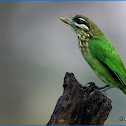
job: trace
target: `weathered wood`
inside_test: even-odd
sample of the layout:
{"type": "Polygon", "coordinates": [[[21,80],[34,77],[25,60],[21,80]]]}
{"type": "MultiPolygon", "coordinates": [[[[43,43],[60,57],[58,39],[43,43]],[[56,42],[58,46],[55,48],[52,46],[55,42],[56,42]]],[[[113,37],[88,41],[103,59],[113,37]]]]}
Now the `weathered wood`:
{"type": "Polygon", "coordinates": [[[67,72],[64,78],[64,85],[63,83],[64,90],[63,94],[58,100],[55,108],[50,120],[47,125],[104,125],[104,123],[108,116],[110,112],[112,107],[111,104],[111,100],[103,93],[97,89],[97,85],[96,87],[93,83],[87,87],[80,84],[76,79],[73,73],[69,73],[67,72]]]}

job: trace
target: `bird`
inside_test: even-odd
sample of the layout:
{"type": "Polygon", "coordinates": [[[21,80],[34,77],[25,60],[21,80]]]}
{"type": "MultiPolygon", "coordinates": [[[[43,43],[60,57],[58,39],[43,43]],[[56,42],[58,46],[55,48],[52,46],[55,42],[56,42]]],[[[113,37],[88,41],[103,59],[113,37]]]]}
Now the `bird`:
{"type": "Polygon", "coordinates": [[[60,20],[69,25],[70,25],[77,35],[78,39],[78,45],[83,57],[96,74],[106,85],[106,86],[100,88],[103,89],[105,88],[107,90],[110,88],[115,87],[122,90],[123,93],[126,94],[126,70],[123,62],[119,54],[116,50],[112,44],[93,21],[86,17],[78,14],[73,17],[59,17],[60,20]]]}

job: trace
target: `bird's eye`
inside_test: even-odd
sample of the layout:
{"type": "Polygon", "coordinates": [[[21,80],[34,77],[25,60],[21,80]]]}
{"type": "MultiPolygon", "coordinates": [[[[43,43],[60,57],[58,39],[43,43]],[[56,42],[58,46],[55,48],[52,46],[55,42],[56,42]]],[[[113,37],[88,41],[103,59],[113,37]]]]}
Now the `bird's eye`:
{"type": "Polygon", "coordinates": [[[89,27],[85,19],[80,17],[75,17],[71,20],[73,20],[75,26],[82,29],[87,30],[85,31],[89,30],[89,27]]]}
{"type": "Polygon", "coordinates": [[[77,24],[84,24],[85,23],[84,20],[78,19],[76,21],[77,24]]]}

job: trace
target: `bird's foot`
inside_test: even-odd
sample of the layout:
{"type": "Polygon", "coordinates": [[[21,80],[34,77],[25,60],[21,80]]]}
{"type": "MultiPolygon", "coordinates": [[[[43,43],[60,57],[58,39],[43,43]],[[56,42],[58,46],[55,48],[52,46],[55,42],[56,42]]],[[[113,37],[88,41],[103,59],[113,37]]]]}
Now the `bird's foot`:
{"type": "Polygon", "coordinates": [[[94,82],[88,82],[86,85],[86,87],[96,88],[96,89],[100,87],[96,86],[94,82]]]}
{"type": "Polygon", "coordinates": [[[115,87],[112,85],[113,86],[106,85],[102,87],[100,87],[96,86],[94,82],[89,82],[85,85],[88,87],[90,87],[94,89],[97,89],[102,92],[106,94],[106,91],[109,89],[115,87]]]}

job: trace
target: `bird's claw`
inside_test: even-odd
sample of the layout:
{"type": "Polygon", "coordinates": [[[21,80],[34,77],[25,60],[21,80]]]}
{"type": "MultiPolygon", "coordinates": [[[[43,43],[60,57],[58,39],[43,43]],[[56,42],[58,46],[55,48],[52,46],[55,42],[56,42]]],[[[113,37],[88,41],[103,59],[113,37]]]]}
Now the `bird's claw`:
{"type": "Polygon", "coordinates": [[[97,88],[99,87],[97,86],[96,86],[94,82],[88,82],[86,85],[86,87],[97,88]]]}

